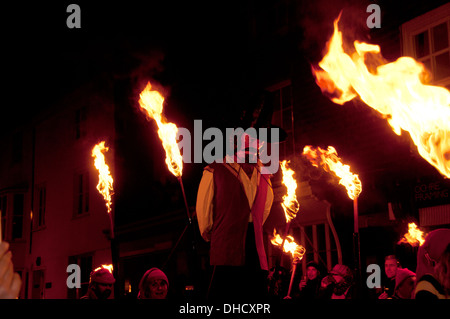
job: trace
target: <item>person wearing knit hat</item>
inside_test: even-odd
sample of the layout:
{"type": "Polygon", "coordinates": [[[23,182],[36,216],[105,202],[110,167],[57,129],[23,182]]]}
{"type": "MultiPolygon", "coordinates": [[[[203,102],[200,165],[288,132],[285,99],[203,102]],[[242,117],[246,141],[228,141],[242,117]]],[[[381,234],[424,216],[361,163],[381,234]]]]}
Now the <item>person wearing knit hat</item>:
{"type": "Polygon", "coordinates": [[[397,270],[395,282],[394,294],[392,299],[412,299],[413,295],[416,278],[416,274],[408,269],[406,268],[399,268],[397,270]]]}
{"type": "Polygon", "coordinates": [[[152,268],[147,270],[141,279],[139,284],[139,288],[138,299],[166,299],[168,290],[169,282],[167,277],[164,272],[157,268],[152,268]]]}
{"type": "Polygon", "coordinates": [[[306,274],[299,284],[300,296],[301,299],[317,299],[321,281],[322,278],[319,264],[313,261],[309,261],[306,266],[306,274]]]}
{"type": "Polygon", "coordinates": [[[102,267],[100,267],[91,272],[90,277],[89,287],[87,293],[79,299],[108,299],[112,292],[112,287],[115,282],[115,279],[109,269],[102,267]]]}
{"type": "Polygon", "coordinates": [[[415,291],[415,299],[450,299],[450,229],[437,229],[428,233],[423,244],[419,248],[417,255],[417,267],[416,272],[418,280],[415,291]]]}
{"type": "Polygon", "coordinates": [[[353,285],[353,274],[351,270],[348,266],[340,264],[336,264],[326,277],[322,279],[321,285],[320,292],[319,290],[320,299],[352,299],[352,292],[350,292],[353,285]]]}

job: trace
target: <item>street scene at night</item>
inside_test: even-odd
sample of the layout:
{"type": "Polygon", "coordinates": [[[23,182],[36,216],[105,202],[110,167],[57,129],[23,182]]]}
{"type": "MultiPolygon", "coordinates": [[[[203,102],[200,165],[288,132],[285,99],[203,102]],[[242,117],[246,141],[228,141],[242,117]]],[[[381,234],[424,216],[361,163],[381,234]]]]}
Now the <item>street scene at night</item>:
{"type": "Polygon", "coordinates": [[[450,281],[450,4],[446,1],[305,0],[181,1],[81,1],[9,3],[3,9],[5,91],[0,122],[0,297],[11,310],[30,300],[63,300],[73,307],[132,307],[144,310],[149,305],[156,311],[175,317],[277,317],[322,307],[327,315],[357,304],[394,312],[399,302],[413,314],[417,303],[427,302],[448,312],[450,281]]]}

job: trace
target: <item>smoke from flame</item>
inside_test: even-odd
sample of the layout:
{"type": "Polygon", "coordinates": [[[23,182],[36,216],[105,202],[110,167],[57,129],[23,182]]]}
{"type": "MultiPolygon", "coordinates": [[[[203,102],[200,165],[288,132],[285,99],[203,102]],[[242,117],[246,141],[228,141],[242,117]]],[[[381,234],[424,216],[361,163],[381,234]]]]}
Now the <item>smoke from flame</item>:
{"type": "Polygon", "coordinates": [[[164,98],[158,91],[152,89],[151,83],[149,81],[148,84],[140,94],[140,98],[139,103],[142,109],[146,111],[148,116],[154,119],[158,127],[158,135],[163,145],[166,155],[165,161],[170,172],[177,177],[181,177],[183,166],[182,157],[178,146],[176,137],[178,132],[177,126],[173,123],[168,123],[162,115],[164,98]]]}
{"type": "Polygon", "coordinates": [[[388,122],[396,134],[400,136],[401,130],[408,131],[421,156],[448,178],[450,177],[450,91],[443,87],[422,84],[422,80],[427,74],[423,64],[409,57],[402,57],[391,63],[378,62],[376,67],[369,69],[366,63],[366,58],[376,56],[372,60],[382,61],[380,46],[354,41],[355,52],[351,54],[344,53],[342,35],[338,28],[339,16],[334,22],[334,33],[328,44],[328,51],[319,64],[321,70],[313,68],[317,83],[323,91],[335,95],[332,101],[341,105],[357,97],[381,114],[388,122]]]}
{"type": "Polygon", "coordinates": [[[105,199],[108,215],[111,211],[111,208],[112,200],[111,200],[113,192],[113,179],[110,173],[109,168],[105,161],[104,152],[107,152],[109,148],[105,146],[105,141],[103,141],[94,146],[92,150],[92,157],[94,157],[94,164],[97,169],[99,173],[99,181],[97,185],[97,189],[104,198],[105,199]]]}
{"type": "Polygon", "coordinates": [[[327,150],[324,150],[319,147],[315,149],[308,145],[304,147],[303,154],[305,157],[309,159],[313,166],[317,167],[321,166],[326,172],[332,171],[336,176],[340,178],[339,183],[345,187],[347,191],[349,198],[353,200],[358,197],[362,190],[362,185],[358,175],[351,173],[349,165],[344,165],[339,157],[335,148],[329,145],[327,150]]]}

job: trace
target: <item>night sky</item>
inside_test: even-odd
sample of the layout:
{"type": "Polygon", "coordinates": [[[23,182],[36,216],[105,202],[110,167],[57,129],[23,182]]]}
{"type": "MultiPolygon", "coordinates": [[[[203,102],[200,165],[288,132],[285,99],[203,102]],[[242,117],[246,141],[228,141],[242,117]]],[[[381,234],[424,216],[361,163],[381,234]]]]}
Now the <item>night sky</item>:
{"type": "MultiPolygon", "coordinates": [[[[223,107],[215,107],[214,102],[230,106],[232,111],[242,106],[236,103],[243,87],[252,83],[252,56],[249,50],[247,7],[252,6],[257,10],[259,4],[271,1],[112,1],[80,1],[26,1],[2,5],[3,16],[2,21],[3,73],[7,86],[4,90],[4,100],[9,102],[2,107],[1,125],[3,131],[24,120],[27,112],[34,113],[54,102],[88,79],[102,72],[108,72],[112,75],[135,73],[138,79],[154,78],[169,90],[172,97],[177,99],[177,109],[182,110],[187,107],[194,117],[211,118],[221,116],[223,107]],[[70,3],[77,3],[81,9],[81,29],[70,29],[65,25],[68,14],[65,10],[70,3]]],[[[326,38],[324,33],[331,30],[331,21],[343,7],[359,12],[357,21],[365,21],[366,12],[361,11],[371,3],[379,3],[382,9],[383,25],[400,24],[412,12],[420,10],[419,1],[337,1],[321,0],[317,1],[303,1],[301,6],[304,10],[298,14],[302,27],[303,53],[308,62],[318,62],[326,38]]],[[[432,1],[440,5],[446,1],[432,1]]]]}

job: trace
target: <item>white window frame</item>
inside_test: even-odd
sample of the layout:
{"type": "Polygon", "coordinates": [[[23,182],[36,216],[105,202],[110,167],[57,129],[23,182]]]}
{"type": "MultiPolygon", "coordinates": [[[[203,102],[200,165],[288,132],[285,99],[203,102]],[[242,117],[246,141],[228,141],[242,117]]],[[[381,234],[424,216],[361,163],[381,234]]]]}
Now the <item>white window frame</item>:
{"type": "MultiPolygon", "coordinates": [[[[402,45],[402,55],[406,56],[410,56],[419,61],[424,60],[424,58],[417,59],[415,51],[414,40],[415,36],[427,30],[429,30],[438,25],[447,22],[449,41],[449,48],[446,50],[450,50],[450,3],[446,4],[426,13],[411,20],[401,25],[402,45]]],[[[442,79],[432,82],[433,85],[450,87],[450,76],[449,76],[442,79]]],[[[438,54],[431,52],[431,31],[429,35],[430,53],[426,57],[431,57],[438,54]]],[[[435,69],[434,63],[434,59],[431,59],[432,71],[435,69]]],[[[445,52],[445,50],[439,51],[440,53],[445,52]]]]}

